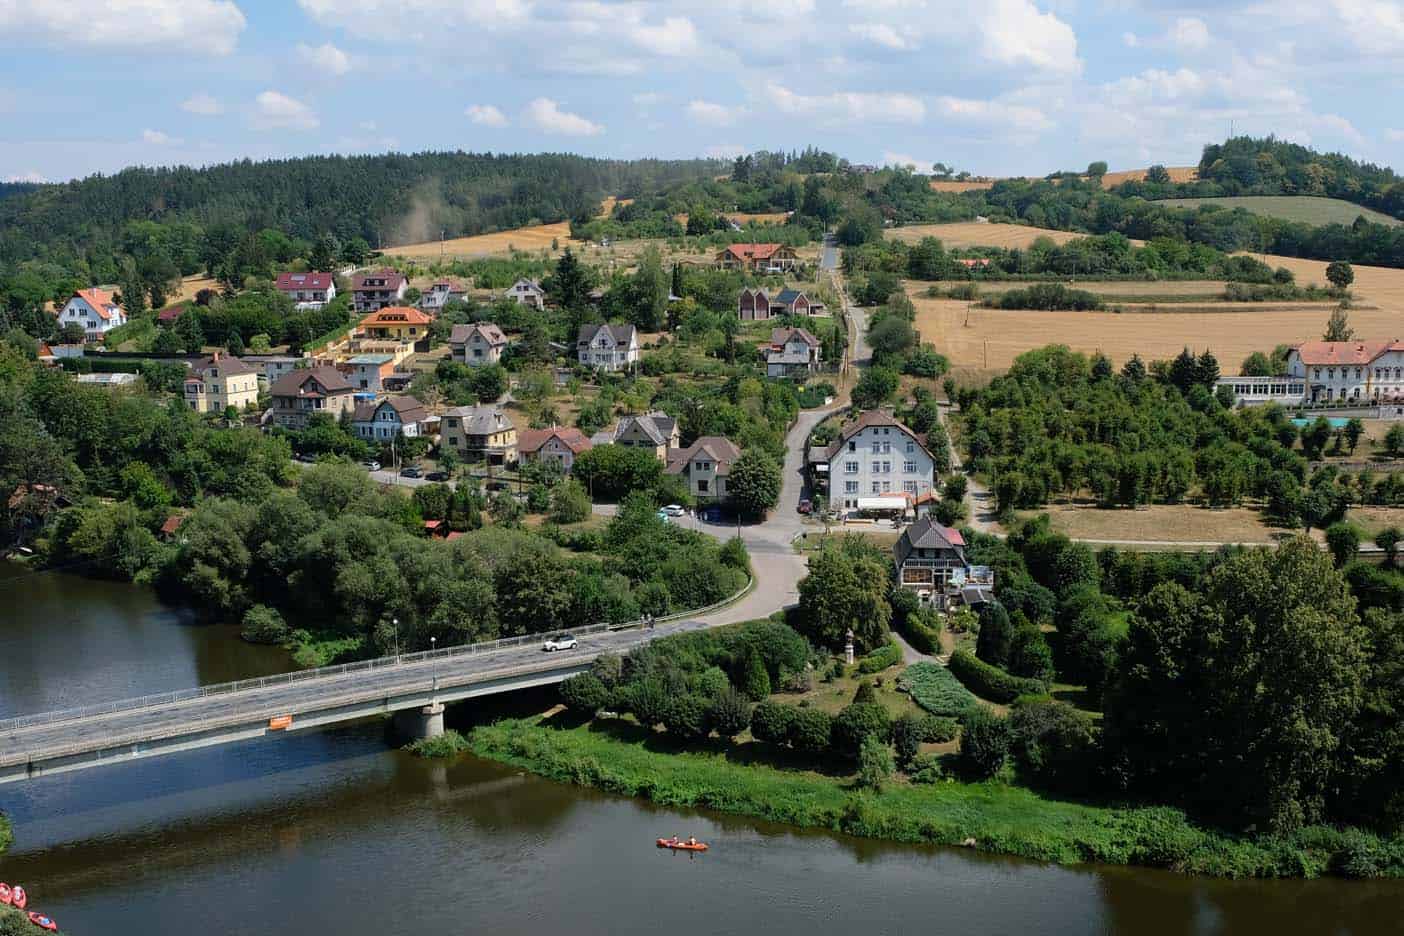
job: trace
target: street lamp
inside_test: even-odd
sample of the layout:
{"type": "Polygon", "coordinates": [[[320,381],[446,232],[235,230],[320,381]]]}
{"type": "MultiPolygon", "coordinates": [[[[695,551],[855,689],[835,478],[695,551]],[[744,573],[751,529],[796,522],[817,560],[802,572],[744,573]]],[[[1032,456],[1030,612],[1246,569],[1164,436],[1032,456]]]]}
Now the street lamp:
{"type": "Polygon", "coordinates": [[[392,617],[392,624],[394,628],[394,639],[395,655],[398,660],[400,654],[398,632],[398,617],[392,617]]]}

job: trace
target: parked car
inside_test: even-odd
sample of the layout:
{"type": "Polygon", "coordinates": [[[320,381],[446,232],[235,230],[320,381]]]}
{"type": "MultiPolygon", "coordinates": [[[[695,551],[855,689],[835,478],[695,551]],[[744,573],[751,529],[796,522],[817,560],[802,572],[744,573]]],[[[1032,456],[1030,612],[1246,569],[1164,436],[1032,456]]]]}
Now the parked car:
{"type": "Polygon", "coordinates": [[[813,503],[808,498],[799,500],[798,511],[801,514],[810,514],[813,509],[813,503]]]}
{"type": "Polygon", "coordinates": [[[575,649],[577,646],[577,639],[571,635],[562,633],[547,638],[543,645],[543,651],[547,652],[551,652],[575,649]]]}
{"type": "Polygon", "coordinates": [[[301,463],[311,464],[316,462],[316,455],[309,453],[299,453],[294,456],[295,460],[301,463]]]}
{"type": "Polygon", "coordinates": [[[448,473],[444,471],[433,471],[425,475],[425,479],[432,482],[444,482],[448,481],[449,477],[448,473]]]}
{"type": "Polygon", "coordinates": [[[487,484],[487,490],[495,492],[505,491],[509,490],[509,483],[502,481],[492,481],[487,484]]]}
{"type": "Polygon", "coordinates": [[[369,471],[380,471],[382,467],[378,461],[373,460],[369,460],[363,463],[363,467],[369,471]]]}
{"type": "Polygon", "coordinates": [[[671,504],[662,508],[664,513],[670,517],[680,517],[684,516],[686,511],[681,505],[671,504]]]}
{"type": "Polygon", "coordinates": [[[402,469],[400,473],[401,477],[416,479],[422,478],[424,474],[423,470],[417,465],[409,465],[402,469]]]}

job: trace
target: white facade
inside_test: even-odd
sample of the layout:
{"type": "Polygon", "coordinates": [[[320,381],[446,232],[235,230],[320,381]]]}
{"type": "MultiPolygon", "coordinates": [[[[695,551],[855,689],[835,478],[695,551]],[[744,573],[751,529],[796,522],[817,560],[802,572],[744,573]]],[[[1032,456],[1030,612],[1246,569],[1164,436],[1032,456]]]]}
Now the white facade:
{"type": "Polygon", "coordinates": [[[829,457],[830,503],[848,509],[857,509],[859,498],[904,492],[914,497],[935,490],[935,464],[918,439],[900,424],[869,424],[835,445],[829,457]]]}
{"type": "Polygon", "coordinates": [[[598,326],[592,335],[584,332],[577,345],[580,364],[611,372],[624,370],[639,361],[640,353],[636,329],[632,326],[598,326]]]}
{"type": "Polygon", "coordinates": [[[1288,375],[1304,382],[1305,401],[1310,403],[1349,402],[1365,404],[1404,398],[1404,347],[1391,344],[1377,349],[1372,347],[1359,356],[1365,360],[1337,362],[1304,358],[1296,348],[1289,353],[1287,365],[1288,375]]]}
{"type": "Polygon", "coordinates": [[[81,326],[89,340],[96,340],[111,330],[127,323],[126,312],[107,295],[98,290],[83,290],[70,297],[58,316],[58,325],[60,329],[66,325],[77,324],[81,326]]]}
{"type": "Polygon", "coordinates": [[[505,292],[504,297],[515,301],[519,304],[529,305],[538,309],[544,308],[545,293],[541,286],[535,281],[523,278],[519,280],[505,292]]]}
{"type": "Polygon", "coordinates": [[[386,442],[394,439],[401,434],[406,438],[414,438],[420,435],[420,422],[402,422],[399,414],[392,406],[383,405],[377,407],[371,419],[355,419],[352,423],[353,430],[358,437],[364,440],[386,442]]]}

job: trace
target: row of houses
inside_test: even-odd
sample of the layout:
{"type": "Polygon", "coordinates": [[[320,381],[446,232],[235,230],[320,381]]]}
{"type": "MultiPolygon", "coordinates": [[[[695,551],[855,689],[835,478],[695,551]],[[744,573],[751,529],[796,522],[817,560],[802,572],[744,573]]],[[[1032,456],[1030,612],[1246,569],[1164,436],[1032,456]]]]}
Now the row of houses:
{"type": "Polygon", "coordinates": [[[803,291],[788,287],[773,294],[763,287],[741,289],[738,298],[738,316],[743,321],[763,321],[775,317],[787,315],[825,316],[827,312],[824,303],[812,299],[803,291]]]}

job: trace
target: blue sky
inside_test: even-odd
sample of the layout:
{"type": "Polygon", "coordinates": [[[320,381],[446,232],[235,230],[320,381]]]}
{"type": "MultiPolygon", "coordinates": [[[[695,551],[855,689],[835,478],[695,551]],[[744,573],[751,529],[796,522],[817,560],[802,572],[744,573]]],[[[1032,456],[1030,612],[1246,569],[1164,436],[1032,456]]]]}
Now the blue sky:
{"type": "Polygon", "coordinates": [[[945,163],[983,174],[1038,174],[1105,158],[1113,169],[1196,163],[1203,142],[1225,138],[1232,122],[1240,132],[1276,135],[1397,167],[1404,165],[1404,111],[1394,91],[1404,77],[1404,0],[1185,0],[673,0],[669,2],[542,0],[0,0],[0,179],[60,180],[137,164],[193,164],[305,154],[463,148],[476,151],[567,151],[617,157],[715,155],[816,144],[860,162],[945,163]]]}

